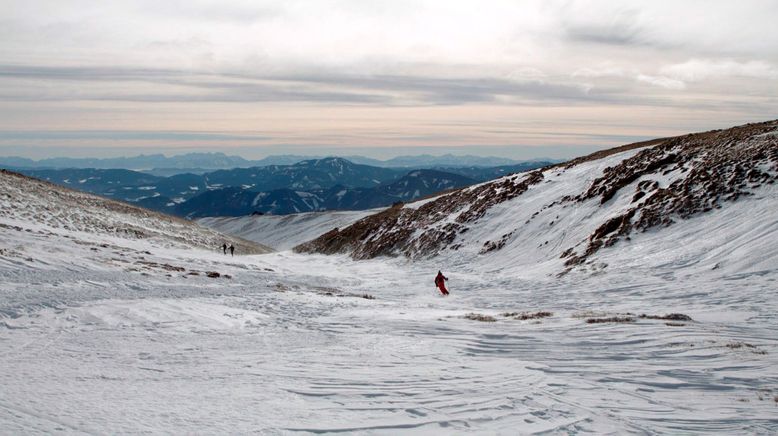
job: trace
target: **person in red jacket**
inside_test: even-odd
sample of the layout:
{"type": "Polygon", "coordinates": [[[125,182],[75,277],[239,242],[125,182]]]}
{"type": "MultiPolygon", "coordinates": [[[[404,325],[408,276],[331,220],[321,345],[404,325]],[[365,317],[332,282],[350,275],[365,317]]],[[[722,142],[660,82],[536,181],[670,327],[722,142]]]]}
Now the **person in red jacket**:
{"type": "Polygon", "coordinates": [[[437,271],[439,272],[435,278],[435,284],[443,295],[449,295],[449,291],[446,289],[445,282],[449,279],[443,275],[441,271],[437,271]]]}

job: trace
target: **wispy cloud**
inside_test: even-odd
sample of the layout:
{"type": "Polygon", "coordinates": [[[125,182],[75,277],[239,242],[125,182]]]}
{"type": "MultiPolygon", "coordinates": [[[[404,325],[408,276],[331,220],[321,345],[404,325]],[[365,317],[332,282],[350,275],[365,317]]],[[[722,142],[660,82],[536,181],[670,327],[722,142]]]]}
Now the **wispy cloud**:
{"type": "Polygon", "coordinates": [[[72,89],[78,89],[77,99],[149,102],[302,102],[385,105],[444,105],[492,102],[496,104],[546,104],[555,102],[598,101],[609,100],[609,95],[589,95],[579,84],[562,80],[533,78],[528,80],[522,75],[512,75],[507,78],[491,77],[454,77],[449,72],[448,77],[411,75],[355,74],[326,71],[321,72],[262,75],[243,73],[194,73],[167,69],[100,67],[0,66],[0,78],[31,79],[59,82],[55,88],[31,89],[26,94],[15,87],[6,88],[6,93],[0,92],[6,99],[25,100],[74,100],[72,89]],[[132,83],[145,83],[155,85],[152,90],[141,86],[132,87],[132,83]],[[90,87],[89,83],[115,83],[113,87],[98,86],[90,87]]]}
{"type": "Polygon", "coordinates": [[[697,82],[712,78],[730,78],[741,77],[759,79],[778,79],[778,69],[769,63],[761,60],[751,60],[742,62],[730,59],[691,59],[685,62],[662,67],[660,71],[663,75],[688,82],[697,82]]]}
{"type": "Polygon", "coordinates": [[[654,76],[643,74],[638,74],[636,77],[637,81],[664,88],[674,90],[682,90],[686,88],[686,85],[683,81],[664,76],[654,76]]]}
{"type": "Polygon", "coordinates": [[[58,131],[44,130],[35,130],[33,131],[0,131],[0,141],[25,140],[23,141],[36,140],[42,141],[61,140],[150,140],[175,141],[215,141],[219,142],[228,141],[263,140],[268,138],[261,135],[253,135],[222,133],[198,132],[154,131],[143,131],[139,130],[127,131],[105,130],[62,130],[58,131]]]}
{"type": "Polygon", "coordinates": [[[687,127],[720,127],[778,112],[778,54],[773,43],[778,39],[778,3],[764,0],[663,2],[639,0],[492,0],[486,3],[452,0],[340,0],[329,2],[262,0],[118,0],[96,4],[88,0],[29,0],[4,9],[0,22],[0,131],[7,131],[4,141],[73,141],[77,138],[30,137],[17,132],[83,130],[83,141],[101,141],[98,132],[138,143],[158,141],[227,143],[235,137],[186,136],[189,130],[272,131],[271,140],[310,144],[326,142],[371,144],[395,141],[430,143],[577,143],[602,138],[663,135],[680,120],[690,120],[687,127]],[[529,127],[503,129],[494,127],[528,118],[555,127],[538,132],[529,127]],[[573,119],[584,120],[589,131],[570,136],[550,134],[565,129],[573,119]],[[612,117],[634,127],[626,133],[604,122],[612,117]],[[129,130],[178,132],[167,137],[144,133],[127,136],[129,130]],[[451,116],[456,117],[448,131],[432,123],[451,116]]]}

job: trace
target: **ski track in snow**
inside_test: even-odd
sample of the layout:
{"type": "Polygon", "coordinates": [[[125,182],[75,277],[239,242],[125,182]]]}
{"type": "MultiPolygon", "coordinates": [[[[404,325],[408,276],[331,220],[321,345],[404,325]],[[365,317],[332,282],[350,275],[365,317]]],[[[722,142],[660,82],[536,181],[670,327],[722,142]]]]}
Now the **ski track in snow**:
{"type": "Polygon", "coordinates": [[[453,296],[439,298],[432,284],[436,263],[389,260],[354,262],[339,256],[303,256],[287,252],[232,258],[199,250],[147,247],[143,241],[112,240],[112,247],[93,251],[71,241],[34,238],[21,231],[8,242],[35,261],[2,256],[0,293],[1,323],[0,426],[3,433],[100,433],[129,432],[314,434],[343,431],[363,434],[484,432],[492,434],[539,433],[773,433],[778,427],[777,335],[774,298],[775,272],[753,276],[749,280],[676,282],[656,274],[634,275],[634,271],[546,280],[483,276],[474,269],[447,272],[453,296]],[[588,310],[595,314],[684,312],[696,321],[668,327],[664,321],[640,320],[630,324],[586,324],[581,315],[588,310]],[[115,258],[148,261],[232,275],[232,279],[193,276],[152,268],[130,271],[115,258]],[[555,315],[540,321],[520,321],[503,317],[501,312],[551,310],[555,315]],[[462,318],[471,311],[496,317],[496,322],[479,322],[462,318]],[[46,253],[49,243],[56,243],[59,252],[46,253]],[[757,347],[727,347],[742,341],[757,347]]]}

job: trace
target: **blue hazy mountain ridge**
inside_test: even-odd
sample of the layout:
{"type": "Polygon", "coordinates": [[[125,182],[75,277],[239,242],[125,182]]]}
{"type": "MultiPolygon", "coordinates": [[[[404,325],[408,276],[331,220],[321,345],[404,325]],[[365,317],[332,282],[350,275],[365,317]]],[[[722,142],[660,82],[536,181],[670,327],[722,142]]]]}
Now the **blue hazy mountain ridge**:
{"type": "MultiPolygon", "coordinates": [[[[373,187],[352,187],[337,185],[328,188],[314,189],[303,191],[285,188],[270,191],[258,192],[236,187],[230,187],[205,193],[173,207],[171,212],[189,218],[197,218],[213,216],[240,216],[258,212],[277,215],[324,210],[362,210],[391,205],[396,202],[407,202],[444,191],[474,184],[476,180],[461,175],[432,170],[413,170],[398,180],[373,187]]],[[[155,199],[140,203],[151,208],[155,199]]]]}
{"type": "Polygon", "coordinates": [[[373,187],[382,183],[395,180],[402,176],[402,172],[397,170],[353,163],[343,158],[326,158],[304,161],[291,165],[273,165],[261,167],[243,168],[237,168],[229,170],[218,170],[207,174],[206,178],[210,184],[219,184],[225,186],[245,186],[267,190],[287,188],[296,189],[317,189],[331,186],[335,183],[339,183],[353,187],[373,187]]]}
{"type": "Polygon", "coordinates": [[[214,171],[203,174],[178,174],[168,177],[155,176],[142,172],[120,169],[16,169],[24,174],[74,189],[81,190],[132,203],[151,209],[180,216],[195,217],[226,215],[233,216],[257,212],[280,214],[320,210],[359,210],[390,205],[398,201],[407,202],[445,190],[465,186],[515,172],[526,171],[549,164],[549,162],[526,162],[514,165],[488,168],[474,167],[410,170],[403,168],[386,168],[356,164],[342,158],[326,158],[303,161],[292,165],[275,165],[214,171]]]}
{"type": "MultiPolygon", "coordinates": [[[[127,169],[147,172],[154,175],[167,176],[183,172],[202,173],[218,169],[224,169],[258,167],[273,165],[292,165],[306,160],[321,159],[326,156],[274,155],[256,160],[250,160],[239,156],[229,155],[219,152],[189,153],[171,156],[160,154],[140,155],[132,157],[98,158],[77,158],[59,157],[36,160],[16,156],[0,157],[0,166],[15,169],[43,168],[50,169],[79,168],[114,169],[127,169]]],[[[438,156],[423,154],[396,157],[386,160],[382,160],[355,155],[348,155],[343,157],[354,163],[380,167],[417,169],[439,167],[462,167],[466,166],[487,167],[510,165],[522,162],[513,159],[498,157],[446,154],[438,156]]],[[[547,161],[551,159],[537,159],[547,161]]]]}
{"type": "Polygon", "coordinates": [[[17,169],[20,173],[74,189],[79,190],[126,201],[134,201],[138,198],[143,197],[148,187],[152,186],[157,190],[157,185],[166,179],[131,170],[121,169],[70,168],[68,169],[17,169]]]}
{"type": "Polygon", "coordinates": [[[216,169],[254,166],[254,163],[239,156],[228,156],[223,153],[214,152],[212,153],[190,153],[168,157],[162,154],[139,155],[132,157],[98,158],[77,158],[59,157],[37,160],[15,157],[0,157],[0,165],[21,168],[49,168],[53,169],[74,168],[119,169],[142,170],[157,168],[193,168],[216,169]]]}

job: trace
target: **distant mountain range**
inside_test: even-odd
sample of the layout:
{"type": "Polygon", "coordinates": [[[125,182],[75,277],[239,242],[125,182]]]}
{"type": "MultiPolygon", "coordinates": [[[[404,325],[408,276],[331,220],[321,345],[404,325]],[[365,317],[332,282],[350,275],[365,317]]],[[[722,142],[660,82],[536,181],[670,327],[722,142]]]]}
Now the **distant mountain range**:
{"type": "MultiPolygon", "coordinates": [[[[190,218],[221,216],[240,216],[258,212],[278,215],[325,210],[363,210],[390,205],[397,202],[407,202],[443,191],[473,184],[477,181],[460,175],[431,170],[414,170],[394,182],[382,184],[371,188],[336,185],[328,188],[312,189],[303,191],[286,188],[260,192],[233,187],[208,192],[173,207],[171,212],[190,218]]],[[[147,200],[143,205],[152,206],[147,200]]]]}
{"type": "Polygon", "coordinates": [[[516,172],[521,172],[548,165],[550,162],[526,162],[508,166],[419,169],[388,168],[357,164],[342,158],[325,158],[304,161],[289,165],[274,165],[213,171],[202,174],[181,174],[165,177],[124,169],[16,169],[24,174],[64,186],[136,204],[151,209],[189,218],[212,216],[237,216],[255,213],[284,214],[324,210],[361,210],[391,205],[396,202],[407,202],[443,191],[473,184],[516,172]]]}
{"type": "MultiPolygon", "coordinates": [[[[164,177],[184,173],[202,174],[219,169],[261,167],[273,165],[292,165],[306,160],[323,159],[323,156],[278,155],[256,160],[248,160],[239,156],[229,156],[223,153],[190,153],[168,157],[161,154],[141,155],[133,157],[103,158],[52,158],[35,160],[19,157],[0,157],[0,167],[16,169],[60,169],[83,168],[106,169],[125,169],[146,172],[150,174],[164,177]]],[[[415,156],[401,156],[386,160],[381,160],[358,156],[344,157],[353,163],[385,168],[405,168],[410,169],[463,167],[467,166],[480,167],[493,167],[517,164],[521,162],[506,158],[492,157],[443,155],[435,156],[426,154],[415,156]]]]}
{"type": "Polygon", "coordinates": [[[49,168],[53,169],[72,168],[117,169],[146,170],[157,168],[180,169],[199,168],[212,170],[216,169],[254,166],[252,162],[238,156],[228,156],[222,153],[190,153],[169,157],[162,154],[142,155],[131,157],[105,158],[68,158],[64,157],[35,160],[17,157],[0,157],[0,165],[19,168],[49,168]]]}

